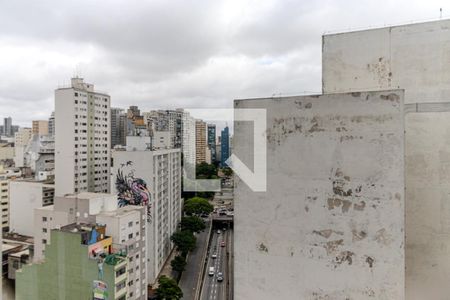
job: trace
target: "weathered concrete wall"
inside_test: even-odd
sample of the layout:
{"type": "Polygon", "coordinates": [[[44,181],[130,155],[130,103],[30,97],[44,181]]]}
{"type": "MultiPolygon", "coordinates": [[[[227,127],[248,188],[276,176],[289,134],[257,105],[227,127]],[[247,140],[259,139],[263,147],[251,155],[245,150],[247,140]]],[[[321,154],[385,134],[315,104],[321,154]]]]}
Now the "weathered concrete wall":
{"type": "Polygon", "coordinates": [[[408,300],[437,299],[448,299],[450,287],[447,283],[450,279],[450,264],[448,260],[450,253],[450,231],[445,223],[450,223],[450,192],[450,178],[448,170],[450,142],[449,134],[450,130],[448,102],[450,98],[450,69],[448,65],[450,58],[450,19],[433,22],[323,36],[323,93],[339,91],[343,92],[368,89],[372,90],[399,87],[405,90],[405,103],[416,103],[434,113],[416,113],[415,104],[405,116],[406,144],[405,160],[407,168],[405,172],[406,186],[406,294],[408,300]],[[429,102],[447,102],[447,106],[443,104],[433,105],[429,102]]]}
{"type": "Polygon", "coordinates": [[[323,36],[322,66],[323,70],[323,93],[329,93],[371,90],[382,90],[396,88],[405,89],[405,103],[426,102],[440,102],[450,100],[450,70],[448,66],[450,61],[450,20],[439,21],[369,30],[323,36]]]}
{"type": "Polygon", "coordinates": [[[449,281],[450,277],[450,143],[450,112],[434,113],[416,113],[406,115],[406,142],[405,146],[406,154],[406,250],[406,295],[408,300],[439,299],[449,299],[450,291],[449,281]]]}
{"type": "MultiPolygon", "coordinates": [[[[235,108],[267,108],[267,192],[253,192],[240,180],[236,177],[235,209],[235,299],[308,299],[358,300],[371,299],[404,300],[404,147],[403,92],[397,91],[326,95],[309,97],[294,97],[245,100],[235,101],[235,108]]],[[[253,131],[250,122],[235,122],[234,153],[251,167],[253,131]]]]}

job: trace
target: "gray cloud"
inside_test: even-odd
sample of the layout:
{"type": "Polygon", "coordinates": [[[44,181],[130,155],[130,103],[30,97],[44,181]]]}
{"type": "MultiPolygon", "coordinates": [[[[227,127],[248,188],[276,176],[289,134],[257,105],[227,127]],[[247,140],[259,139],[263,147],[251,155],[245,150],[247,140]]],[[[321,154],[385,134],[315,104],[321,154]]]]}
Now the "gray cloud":
{"type": "Polygon", "coordinates": [[[170,1],[157,0],[149,1],[134,0],[124,1],[25,1],[0,1],[0,71],[2,75],[0,82],[0,117],[10,115],[22,125],[29,125],[32,119],[47,117],[53,108],[53,94],[58,85],[68,82],[71,76],[77,73],[111,95],[113,106],[139,105],[144,109],[170,107],[230,107],[234,98],[269,96],[273,94],[288,95],[320,91],[321,35],[326,31],[332,31],[434,18],[439,16],[439,7],[450,8],[444,1],[394,1],[381,4],[377,1],[342,1],[322,0],[316,1],[232,0],[202,1],[198,0],[170,1]]]}

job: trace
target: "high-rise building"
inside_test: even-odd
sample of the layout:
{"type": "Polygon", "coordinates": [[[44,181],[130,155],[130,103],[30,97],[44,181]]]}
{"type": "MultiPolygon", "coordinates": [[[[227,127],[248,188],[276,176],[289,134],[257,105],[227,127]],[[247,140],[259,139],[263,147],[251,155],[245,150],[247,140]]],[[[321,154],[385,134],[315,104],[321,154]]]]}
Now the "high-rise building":
{"type": "Polygon", "coordinates": [[[216,161],[216,125],[214,124],[208,124],[207,127],[207,143],[211,153],[211,161],[214,162],[216,161]]]}
{"type": "Polygon", "coordinates": [[[204,121],[200,120],[196,120],[195,125],[196,135],[195,139],[196,155],[196,164],[203,163],[201,162],[206,162],[206,151],[207,147],[206,128],[206,124],[204,121]]]}
{"type": "Polygon", "coordinates": [[[191,116],[189,112],[185,111],[182,111],[182,141],[183,165],[189,165],[193,168],[195,167],[196,159],[196,155],[195,148],[196,138],[195,119],[191,116]]]}
{"type": "Polygon", "coordinates": [[[130,204],[141,205],[147,208],[147,233],[145,240],[148,260],[147,271],[148,284],[154,284],[156,279],[173,248],[170,237],[176,230],[181,218],[182,207],[181,190],[181,156],[180,149],[163,149],[151,151],[145,147],[136,149],[132,151],[113,151],[113,172],[112,185],[118,197],[120,206],[125,206],[130,204]]]}
{"type": "Polygon", "coordinates": [[[55,181],[56,189],[55,194],[59,196],[82,192],[109,192],[110,144],[110,95],[94,91],[94,85],[84,82],[82,78],[72,78],[70,87],[58,88],[55,92],[55,181]]]}
{"type": "Polygon", "coordinates": [[[48,121],[48,128],[49,134],[50,136],[54,136],[55,134],[55,114],[56,113],[52,112],[50,117],[48,121]]]}
{"type": "Polygon", "coordinates": [[[147,299],[143,297],[128,296],[135,291],[135,284],[129,286],[131,271],[128,266],[129,261],[126,255],[116,247],[117,241],[108,235],[108,226],[92,223],[74,223],[49,231],[53,242],[46,247],[46,259],[40,263],[26,265],[16,272],[16,299],[32,299],[36,300],[59,299],[73,300],[86,299],[113,299],[117,300],[130,299],[147,299]]]}
{"type": "Polygon", "coordinates": [[[113,148],[117,145],[125,146],[126,142],[125,138],[126,136],[126,131],[125,124],[126,126],[125,118],[126,120],[126,115],[123,109],[119,108],[111,108],[111,148],[113,148]]]}
{"type": "Polygon", "coordinates": [[[227,166],[226,161],[229,157],[230,156],[229,139],[229,129],[227,125],[221,132],[221,164],[219,164],[223,167],[225,167],[227,166]]]}
{"type": "Polygon", "coordinates": [[[11,117],[6,117],[8,118],[4,118],[3,133],[5,136],[9,137],[13,136],[12,119],[11,117]]]}
{"type": "Polygon", "coordinates": [[[49,121],[45,120],[33,120],[32,123],[32,132],[33,134],[42,135],[48,135],[49,133],[49,121]]]}

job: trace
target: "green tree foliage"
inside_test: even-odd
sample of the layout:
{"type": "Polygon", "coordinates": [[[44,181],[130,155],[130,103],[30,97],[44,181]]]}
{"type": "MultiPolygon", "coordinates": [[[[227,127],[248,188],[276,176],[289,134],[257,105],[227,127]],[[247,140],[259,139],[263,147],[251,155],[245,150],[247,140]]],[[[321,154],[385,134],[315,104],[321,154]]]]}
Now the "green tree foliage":
{"type": "Polygon", "coordinates": [[[196,243],[196,239],[192,232],[187,230],[179,230],[172,234],[171,239],[171,240],[175,245],[177,247],[178,251],[182,252],[183,256],[186,256],[186,254],[194,249],[195,249],[196,243]]]}
{"type": "Polygon", "coordinates": [[[203,163],[197,164],[196,169],[196,177],[199,179],[214,179],[214,176],[218,177],[217,176],[217,167],[213,164],[208,164],[205,162],[201,162],[203,163]]]}
{"type": "Polygon", "coordinates": [[[180,224],[181,228],[181,230],[187,230],[193,232],[197,232],[197,233],[205,229],[206,227],[204,220],[203,220],[197,216],[189,216],[185,217],[182,217],[180,224]]]}
{"type": "Polygon", "coordinates": [[[180,288],[177,284],[175,280],[170,278],[163,275],[163,276],[160,277],[158,281],[159,285],[156,291],[157,298],[161,300],[177,300],[182,298],[183,296],[182,290],[180,288]]]}
{"type": "Polygon", "coordinates": [[[224,175],[228,177],[232,175],[233,173],[232,169],[228,167],[224,168],[223,167],[222,171],[224,175]]]}
{"type": "Polygon", "coordinates": [[[172,269],[173,270],[180,273],[184,271],[185,270],[186,262],[185,258],[182,256],[178,255],[171,261],[171,265],[172,269]]]}
{"type": "Polygon", "coordinates": [[[213,205],[211,205],[207,199],[199,197],[193,197],[193,198],[186,200],[185,204],[184,205],[184,210],[186,214],[191,215],[195,215],[208,214],[212,212],[214,208],[213,209],[213,205]]]}

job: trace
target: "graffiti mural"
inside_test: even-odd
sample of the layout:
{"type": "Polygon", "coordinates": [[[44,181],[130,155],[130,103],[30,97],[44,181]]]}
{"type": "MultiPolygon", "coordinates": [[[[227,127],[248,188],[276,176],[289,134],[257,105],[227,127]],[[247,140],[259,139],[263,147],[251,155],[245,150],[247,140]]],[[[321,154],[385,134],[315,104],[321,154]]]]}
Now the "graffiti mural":
{"type": "Polygon", "coordinates": [[[116,180],[115,184],[118,195],[118,203],[119,207],[130,205],[136,205],[145,206],[147,211],[147,221],[151,223],[152,217],[151,212],[150,193],[147,184],[143,179],[139,178],[135,178],[133,169],[129,170],[125,175],[124,168],[132,167],[133,163],[132,161],[129,161],[125,164],[121,164],[116,176],[116,180]]]}

